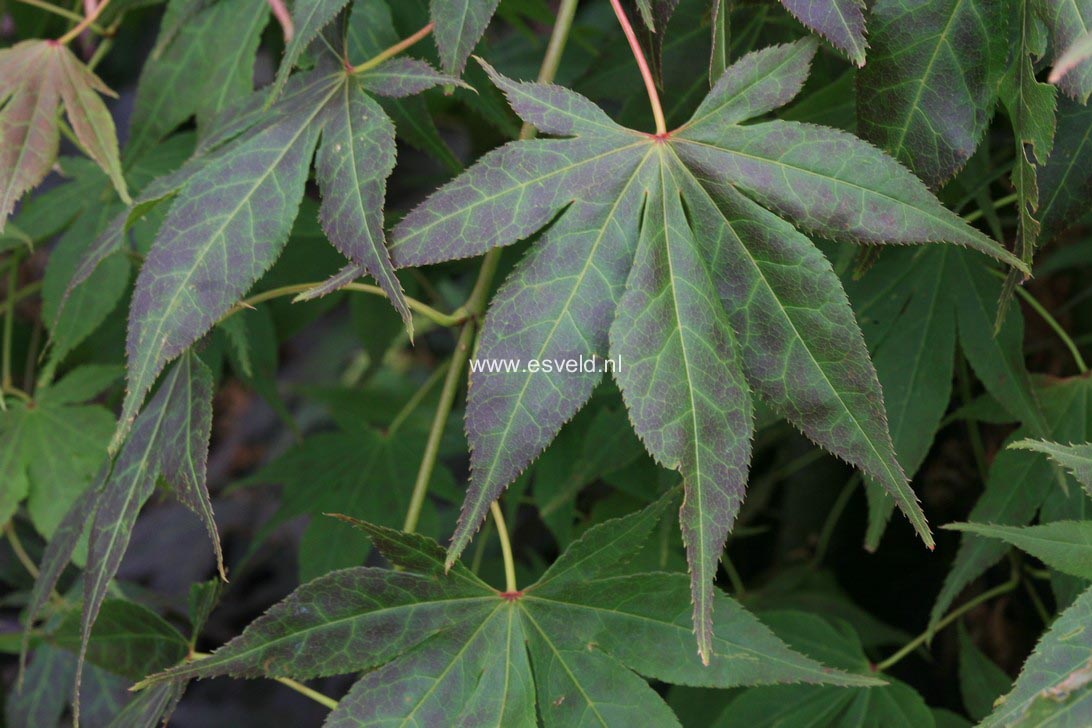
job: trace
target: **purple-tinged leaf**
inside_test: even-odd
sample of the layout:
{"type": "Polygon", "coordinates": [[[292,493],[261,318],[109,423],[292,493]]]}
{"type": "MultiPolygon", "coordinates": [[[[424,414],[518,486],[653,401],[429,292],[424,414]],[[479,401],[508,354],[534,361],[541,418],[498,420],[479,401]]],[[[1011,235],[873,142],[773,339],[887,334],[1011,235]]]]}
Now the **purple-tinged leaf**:
{"type": "Polygon", "coordinates": [[[608,333],[633,257],[646,176],[655,169],[634,151],[625,170],[590,199],[575,202],[546,234],[544,244],[533,249],[498,293],[484,323],[477,351],[478,361],[514,359],[562,362],[596,357],[594,372],[571,373],[559,366],[550,371],[524,372],[471,371],[465,427],[471,444],[471,482],[449,550],[448,563],[453,563],[485,519],[490,505],[548,444],[588,399],[601,378],[608,351],[608,333]]]}
{"type": "Polygon", "coordinates": [[[682,130],[675,147],[686,163],[704,176],[734,185],[762,204],[804,228],[835,240],[881,244],[945,242],[970,247],[1024,271],[1026,265],[990,238],[970,226],[946,208],[904,167],[872,146],[847,133],[823,127],[784,121],[772,121],[750,126],[731,126],[715,129],[682,130]]]}
{"type": "Polygon", "coordinates": [[[320,111],[339,87],[331,76],[315,75],[305,92],[274,106],[269,120],[255,128],[188,179],[184,194],[174,201],[139,275],[130,311],[127,350],[129,364],[128,389],[114,443],[117,447],[124,438],[146,394],[165,365],[201,337],[276,260],[287,239],[302,198],[314,148],[320,132],[320,111]]]}
{"type": "Polygon", "coordinates": [[[484,33],[500,0],[430,0],[430,15],[434,25],[433,33],[443,67],[447,72],[457,75],[462,73],[468,57],[484,33]]]}
{"type": "Polygon", "coordinates": [[[884,396],[849,302],[830,264],[812,243],[790,225],[722,183],[706,182],[687,189],[695,235],[708,246],[707,258],[715,275],[718,292],[736,333],[743,368],[748,381],[764,401],[822,447],[878,480],[929,545],[932,541],[924,515],[895,454],[884,409],[884,396]]]}
{"type": "Polygon", "coordinates": [[[817,45],[813,39],[804,39],[791,44],[772,46],[747,54],[732,66],[732,72],[723,74],[715,84],[684,127],[691,130],[707,125],[717,128],[754,118],[785,105],[796,97],[808,76],[817,45]]]}
{"type": "MultiPolygon", "coordinates": [[[[1038,2],[1036,6],[1050,30],[1054,51],[1054,61],[1057,65],[1070,49],[1083,39],[1085,48],[1092,42],[1086,38],[1092,31],[1092,3],[1087,0],[1060,0],[1056,2],[1038,2]]],[[[1092,64],[1084,63],[1070,66],[1069,70],[1056,80],[1056,84],[1066,95],[1082,104],[1086,104],[1092,94],[1092,64]]],[[[1089,51],[1085,50],[1084,57],[1087,58],[1089,51]]]]}
{"type": "Polygon", "coordinates": [[[465,83],[457,79],[438,72],[426,62],[411,58],[396,57],[356,76],[366,91],[381,96],[393,98],[402,98],[420,93],[431,88],[447,84],[470,88],[465,83]]]}
{"type": "Polygon", "coordinates": [[[145,410],[137,420],[108,477],[99,491],[90,533],[81,622],[80,663],[77,672],[77,696],[84,652],[100,608],[127,548],[133,526],[142,507],[154,490],[157,480],[161,477],[171,486],[179,500],[196,512],[208,529],[223,574],[222,557],[205,483],[205,469],[211,424],[212,375],[194,355],[186,355],[172,368],[145,410]]]}
{"type": "Polygon", "coordinates": [[[294,3],[292,15],[294,34],[286,48],[268,98],[268,105],[276,102],[299,58],[305,49],[338,14],[350,0],[298,0],[294,3]]]}
{"type": "MultiPolygon", "coordinates": [[[[753,430],[753,412],[749,389],[740,367],[738,347],[715,289],[709,268],[687,219],[674,170],[661,157],[658,174],[646,201],[638,250],[610,332],[610,354],[621,362],[615,374],[636,432],[655,460],[683,475],[684,496],[679,519],[691,572],[695,630],[702,662],[709,663],[713,648],[713,584],[726,540],[744,496],[753,430]]],[[[662,147],[653,154],[671,154],[662,147]]]]}
{"type": "Polygon", "coordinates": [[[844,53],[858,66],[864,66],[866,50],[868,46],[865,37],[864,3],[860,0],[780,0],[783,6],[804,25],[828,41],[844,53]]]}
{"type": "Polygon", "coordinates": [[[319,215],[323,230],[337,249],[359,267],[374,277],[400,315],[412,337],[412,316],[406,304],[401,284],[395,275],[386,246],[383,228],[383,212],[387,178],[395,166],[395,131],[393,125],[376,101],[367,95],[359,84],[350,81],[343,84],[322,112],[323,137],[316,156],[316,171],[323,197],[319,215]]]}

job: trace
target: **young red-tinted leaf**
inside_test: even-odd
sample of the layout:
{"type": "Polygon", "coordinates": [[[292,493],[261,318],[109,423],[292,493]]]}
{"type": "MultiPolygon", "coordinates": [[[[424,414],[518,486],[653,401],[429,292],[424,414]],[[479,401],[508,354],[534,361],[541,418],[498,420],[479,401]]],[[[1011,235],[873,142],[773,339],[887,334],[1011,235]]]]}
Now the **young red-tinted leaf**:
{"type": "Polygon", "coordinates": [[[58,64],[53,61],[60,53],[43,41],[25,41],[0,51],[0,231],[21,196],[42,181],[57,155],[59,140],[56,111],[60,101],[58,64]]]}
{"type": "Polygon", "coordinates": [[[870,16],[870,49],[868,62],[858,74],[858,119],[862,136],[887,150],[935,189],[953,176],[972,155],[992,116],[997,96],[997,86],[1010,49],[1006,30],[1011,10],[1006,3],[993,0],[932,0],[910,3],[899,0],[882,0],[873,6],[870,16]]]}
{"type": "Polygon", "coordinates": [[[59,55],[60,93],[70,125],[84,151],[106,172],[122,200],[126,203],[130,202],[125,181],[122,175],[115,127],[110,113],[98,94],[115,95],[97,76],[65,48],[59,55]]]}
{"type": "Polygon", "coordinates": [[[993,712],[980,724],[984,727],[1054,725],[1076,728],[1087,723],[1092,714],[1092,631],[1087,628],[1092,619],[1092,590],[1087,590],[1051,624],[1024,665],[1011,691],[1000,700],[993,712]]]}
{"type": "Polygon", "coordinates": [[[1092,443],[1069,444],[1065,445],[1060,443],[1043,440],[1024,439],[1010,444],[1008,448],[1036,451],[1046,455],[1059,465],[1066,468],[1092,496],[1092,443]]]}
{"type": "Polygon", "coordinates": [[[443,67],[447,72],[460,75],[464,68],[468,57],[484,33],[500,0],[430,0],[430,13],[434,28],[433,33],[443,67]]]}
{"type": "Polygon", "coordinates": [[[1087,580],[1092,580],[1092,521],[1070,521],[1056,521],[1028,527],[1005,526],[983,523],[961,523],[947,524],[945,528],[971,533],[988,538],[999,539],[1032,555],[1051,568],[1087,580]]]}
{"type": "Polygon", "coordinates": [[[1027,266],[1000,245],[970,226],[946,208],[922,184],[899,163],[852,135],[829,128],[783,121],[771,121],[759,125],[680,130],[676,147],[684,162],[704,176],[736,185],[740,190],[801,227],[834,240],[883,244],[946,242],[970,247],[1023,270],[1027,266]]]}
{"type": "Polygon", "coordinates": [[[349,0],[299,0],[293,4],[292,17],[294,33],[286,48],[268,98],[268,104],[276,102],[298,60],[305,49],[347,4],[349,0]]]}
{"type": "Polygon", "coordinates": [[[323,111],[323,134],[316,158],[316,170],[323,196],[319,219],[327,236],[340,252],[376,279],[412,334],[412,318],[386,248],[382,217],[387,179],[395,164],[395,134],[393,124],[376,102],[365,93],[361,85],[350,80],[342,86],[323,111]]]}
{"type": "Polygon", "coordinates": [[[731,73],[723,73],[687,123],[685,128],[692,129],[707,125],[716,128],[751,119],[783,106],[797,96],[808,75],[817,46],[814,40],[804,39],[791,44],[768,47],[746,55],[733,65],[731,73]]]}
{"type": "Polygon", "coordinates": [[[864,3],[860,0],[780,0],[783,6],[802,23],[828,41],[844,53],[858,66],[865,66],[865,55],[868,45],[865,39],[864,3]]]}
{"type": "Polygon", "coordinates": [[[284,246],[302,198],[312,155],[321,128],[319,116],[324,105],[339,88],[335,78],[317,72],[299,95],[288,96],[272,108],[269,118],[195,173],[173,204],[140,271],[130,311],[127,350],[129,364],[128,389],[114,443],[115,447],[123,440],[147,393],[164,366],[201,337],[275,261],[284,246]]]}
{"type": "MultiPolygon", "coordinates": [[[[1008,449],[998,452],[991,465],[985,489],[968,518],[972,522],[1017,526],[1029,524],[1052,489],[1059,488],[1052,464],[1037,454],[1008,449]]],[[[1092,438],[1092,424],[1087,413],[1092,412],[1092,383],[1086,377],[1050,382],[1037,391],[1044,413],[1049,435],[1052,439],[1065,442],[1082,442],[1092,438]]],[[[963,589],[1005,555],[1007,548],[1003,542],[968,534],[963,536],[958,553],[931,613],[929,627],[934,627],[963,589]]],[[[1032,435],[1032,427],[1026,424],[1009,439],[1015,442],[1032,435]]]]}
{"type": "Polygon", "coordinates": [[[218,113],[251,91],[257,50],[262,30],[267,23],[269,14],[267,3],[247,0],[220,0],[214,3],[197,3],[190,0],[172,0],[167,6],[156,47],[142,68],[132,114],[130,136],[126,148],[127,158],[141,156],[190,117],[196,115],[202,126],[207,126],[218,113]]]}
{"type": "MultiPolygon", "coordinates": [[[[171,486],[179,500],[199,515],[209,532],[223,574],[222,558],[205,483],[205,469],[211,425],[212,375],[193,354],[186,354],[170,371],[146,409],[137,420],[108,477],[100,490],[91,527],[83,594],[84,600],[81,627],[80,668],[87,642],[110,583],[119,568],[140,509],[151,495],[160,477],[171,486]]],[[[77,674],[77,692],[79,685],[79,668],[77,674]]]]}
{"type": "MultiPolygon", "coordinates": [[[[1055,64],[1063,57],[1065,53],[1092,30],[1092,3],[1087,0],[1069,0],[1055,3],[1044,2],[1038,5],[1039,11],[1050,30],[1055,64]]],[[[1076,64],[1055,82],[1064,93],[1082,104],[1086,104],[1092,92],[1092,63],[1076,64]]]]}
{"type": "Polygon", "coordinates": [[[724,546],[745,492],[754,419],[749,389],[742,372],[737,343],[713,284],[710,270],[686,217],[674,171],[661,158],[659,174],[647,199],[638,250],[610,332],[612,353],[625,363],[615,374],[637,435],[655,459],[666,467],[680,471],[685,484],[680,521],[693,583],[695,629],[702,661],[709,661],[712,648],[712,617],[713,583],[724,546]]]}

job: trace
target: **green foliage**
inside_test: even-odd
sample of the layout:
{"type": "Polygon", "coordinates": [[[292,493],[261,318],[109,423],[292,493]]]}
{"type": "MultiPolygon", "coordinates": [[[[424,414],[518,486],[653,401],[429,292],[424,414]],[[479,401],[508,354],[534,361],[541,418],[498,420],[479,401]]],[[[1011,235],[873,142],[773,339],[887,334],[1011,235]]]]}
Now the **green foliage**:
{"type": "Polygon", "coordinates": [[[1091,724],[1092,384],[1085,358],[1092,324],[1092,73],[1089,0],[780,0],[294,0],[19,0],[0,4],[0,576],[0,652],[5,726],[156,726],[172,718],[259,725],[307,723],[325,711],[325,725],[995,726],[1091,724]],[[267,679],[211,708],[191,680],[219,676],[267,679]]]}

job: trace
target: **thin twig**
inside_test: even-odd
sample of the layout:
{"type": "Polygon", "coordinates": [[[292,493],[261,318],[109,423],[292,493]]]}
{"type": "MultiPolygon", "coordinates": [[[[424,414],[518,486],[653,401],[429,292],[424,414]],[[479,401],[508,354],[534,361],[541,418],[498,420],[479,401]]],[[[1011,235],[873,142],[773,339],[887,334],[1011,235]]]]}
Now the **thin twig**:
{"type": "Polygon", "coordinates": [[[57,39],[58,44],[65,45],[77,37],[90,27],[101,15],[104,10],[109,4],[111,0],[104,0],[95,8],[94,12],[87,16],[78,24],[64,35],[57,39]]]}
{"type": "Polygon", "coordinates": [[[351,69],[352,73],[360,73],[371,69],[412,46],[430,34],[433,29],[433,24],[429,23],[413,34],[384,50],[370,59],[356,66],[351,69]]]}

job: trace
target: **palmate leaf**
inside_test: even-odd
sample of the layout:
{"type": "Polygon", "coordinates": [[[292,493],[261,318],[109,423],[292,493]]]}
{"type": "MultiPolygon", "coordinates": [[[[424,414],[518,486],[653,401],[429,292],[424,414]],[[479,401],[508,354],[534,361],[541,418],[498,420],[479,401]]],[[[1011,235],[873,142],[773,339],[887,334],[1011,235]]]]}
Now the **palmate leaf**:
{"type": "Polygon", "coordinates": [[[985,728],[1016,726],[1023,728],[1048,725],[1060,728],[1079,728],[1092,722],[1092,630],[1087,628],[1092,620],[1092,590],[1087,590],[1051,624],[1026,662],[1011,691],[1003,697],[993,712],[980,724],[985,728]]]}
{"type": "Polygon", "coordinates": [[[84,582],[76,692],[77,696],[84,654],[95,620],[125,553],[136,518],[161,477],[172,487],[178,499],[197,514],[208,530],[223,575],[222,557],[205,482],[206,464],[211,427],[212,373],[192,354],[188,354],[174,366],[133,428],[133,432],[111,469],[104,469],[96,488],[88,490],[65,515],[43,557],[41,571],[32,593],[26,619],[28,631],[42,609],[82,536],[89,529],[88,555],[84,582]]]}
{"type": "MultiPolygon", "coordinates": [[[[558,216],[498,294],[484,323],[477,355],[482,359],[546,359],[622,357],[616,375],[635,429],[654,458],[683,474],[687,494],[680,514],[692,573],[699,647],[710,654],[711,579],[746,485],[751,425],[751,389],[820,444],[880,481],[930,544],[929,529],[894,455],[884,415],[881,391],[848,302],[829,264],[808,239],[770,209],[806,229],[840,240],[876,243],[951,242],[971,247],[1018,265],[1015,258],[944,208],[903,166],[852,136],[826,128],[781,121],[738,125],[789,101],[802,85],[816,43],[808,40],[747,55],[725,73],[686,125],[662,138],[621,128],[587,99],[561,87],[512,82],[487,69],[519,115],[545,133],[571,138],[514,142],[492,152],[405,217],[392,234],[391,253],[396,266],[417,265],[471,256],[530,235],[558,216]]],[[[601,373],[472,372],[466,423],[472,450],[472,480],[448,557],[454,563],[503,489],[537,456],[591,395],[601,373]]]]}
{"type": "Polygon", "coordinates": [[[532,586],[512,595],[495,592],[458,562],[445,574],[443,549],[430,539],[358,522],[379,550],[404,571],[361,568],[335,572],[306,584],[249,626],[242,635],[203,660],[183,664],[146,680],[142,685],[218,675],[311,677],[367,670],[326,720],[328,727],[386,723],[537,726],[536,712],[546,726],[612,725],[678,725],[663,700],[639,676],[680,684],[723,687],[794,682],[863,687],[882,684],[873,677],[835,670],[792,650],[730,598],[718,593],[714,617],[719,628],[708,668],[699,661],[692,648],[686,578],[681,575],[627,573],[619,569],[654,527],[668,498],[644,510],[590,529],[532,586]]]}
{"type": "Polygon", "coordinates": [[[1008,448],[1036,451],[1046,455],[1059,465],[1067,469],[1092,496],[1092,443],[1070,444],[1066,445],[1045,440],[1024,439],[1011,444],[1008,448]]]}
{"type": "Polygon", "coordinates": [[[845,54],[858,66],[864,66],[866,50],[868,46],[865,37],[864,3],[860,0],[780,0],[783,6],[803,24],[828,41],[845,54]]]}
{"type": "Polygon", "coordinates": [[[882,0],[871,7],[869,61],[858,74],[858,122],[862,136],[889,151],[935,189],[961,169],[975,150],[991,118],[996,101],[998,83],[1009,52],[1007,27],[1011,12],[1006,3],[993,0],[937,0],[909,3],[899,0],[882,0]]]}
{"type": "MultiPolygon", "coordinates": [[[[319,219],[334,245],[362,271],[374,276],[408,324],[410,320],[401,287],[393,273],[382,235],[382,211],[386,176],[393,165],[394,145],[392,124],[368,93],[405,96],[442,83],[458,83],[415,60],[394,58],[362,73],[349,73],[328,53],[314,71],[291,78],[273,107],[263,110],[271,94],[257,93],[234,110],[232,121],[204,138],[195,158],[161,184],[151,186],[160,199],[175,190],[173,202],[139,274],[130,310],[127,342],[128,388],[113,446],[122,442],[147,393],[164,366],[211,329],[281,254],[298,211],[315,148],[321,136],[316,168],[324,198],[319,219]]],[[[126,222],[119,219],[111,227],[112,237],[94,248],[107,250],[124,231],[126,222]]]]}
{"type": "Polygon", "coordinates": [[[42,181],[57,157],[59,141],[58,108],[63,104],[71,127],[83,151],[106,172],[123,200],[129,202],[126,185],[121,173],[116,136],[112,117],[98,94],[114,95],[93,72],[77,59],[67,47],[54,41],[27,40],[0,51],[0,231],[21,196],[42,181]]]}

